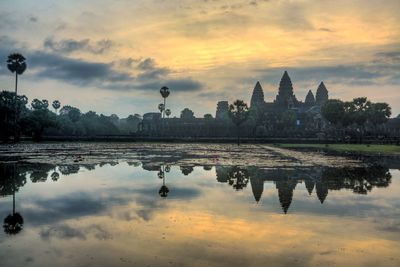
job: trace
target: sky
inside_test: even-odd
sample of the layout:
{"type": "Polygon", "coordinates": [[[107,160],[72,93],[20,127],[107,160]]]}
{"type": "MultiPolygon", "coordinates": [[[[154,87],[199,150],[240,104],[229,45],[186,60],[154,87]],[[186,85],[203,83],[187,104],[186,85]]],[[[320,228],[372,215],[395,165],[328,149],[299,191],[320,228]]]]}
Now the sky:
{"type": "Polygon", "coordinates": [[[112,0],[37,1],[9,0],[0,0],[0,68],[0,90],[14,90],[14,77],[8,70],[5,63],[8,53],[21,52],[27,59],[28,68],[19,80],[19,92],[31,99],[60,100],[62,105],[77,106],[83,113],[91,110],[109,115],[116,114],[122,118],[135,113],[157,112],[158,104],[162,102],[159,89],[166,84],[172,92],[167,100],[167,108],[172,109],[172,116],[179,116],[182,109],[189,106],[199,118],[206,113],[215,114],[217,101],[241,99],[249,103],[252,91],[256,82],[261,81],[267,103],[273,101],[277,93],[279,82],[284,70],[288,71],[293,83],[295,96],[303,101],[309,89],[314,92],[322,80],[328,89],[330,98],[349,100],[364,95],[374,102],[388,102],[392,107],[393,117],[400,113],[400,11],[400,0],[266,0],[262,1],[212,0],[112,0]]]}

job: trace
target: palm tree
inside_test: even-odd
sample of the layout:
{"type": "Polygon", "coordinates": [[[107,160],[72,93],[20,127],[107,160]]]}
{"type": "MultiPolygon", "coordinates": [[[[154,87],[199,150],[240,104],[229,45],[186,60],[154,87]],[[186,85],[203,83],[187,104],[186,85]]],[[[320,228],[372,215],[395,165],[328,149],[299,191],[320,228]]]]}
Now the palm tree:
{"type": "MultiPolygon", "coordinates": [[[[168,87],[164,86],[160,89],[160,94],[161,94],[164,100],[164,104],[163,108],[164,107],[163,111],[165,111],[166,107],[166,98],[169,96],[170,92],[168,87]]],[[[163,119],[165,116],[165,112],[163,112],[163,119]]]]}
{"type": "Polygon", "coordinates": [[[14,129],[14,141],[16,141],[17,137],[17,97],[18,89],[17,91],[18,79],[18,75],[22,75],[25,70],[26,70],[27,66],[25,61],[25,57],[18,53],[13,53],[8,56],[7,62],[7,66],[9,70],[13,73],[15,72],[15,94],[14,103],[15,119],[14,124],[15,122],[14,129]]]}
{"type": "Polygon", "coordinates": [[[165,104],[161,103],[158,105],[158,108],[161,114],[163,114],[163,113],[165,109],[165,104]]]}
{"type": "Polygon", "coordinates": [[[239,129],[240,125],[246,121],[248,117],[249,113],[249,109],[247,104],[242,100],[236,100],[234,103],[229,106],[229,115],[233,122],[237,127],[237,144],[240,145],[240,140],[239,129]]]}
{"type": "Polygon", "coordinates": [[[57,113],[57,111],[60,107],[61,106],[60,101],[56,100],[54,100],[52,104],[52,106],[55,110],[56,115],[57,113]]]}

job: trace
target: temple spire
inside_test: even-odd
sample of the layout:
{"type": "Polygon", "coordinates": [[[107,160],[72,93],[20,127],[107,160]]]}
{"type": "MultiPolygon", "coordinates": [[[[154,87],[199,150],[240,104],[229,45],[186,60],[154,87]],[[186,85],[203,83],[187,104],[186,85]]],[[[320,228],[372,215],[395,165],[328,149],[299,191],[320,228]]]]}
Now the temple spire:
{"type": "Polygon", "coordinates": [[[263,105],[264,105],[265,101],[264,100],[264,96],[263,89],[259,81],[258,80],[253,90],[252,96],[251,99],[251,103],[250,107],[254,108],[255,107],[259,107],[263,105]]]}
{"type": "Polygon", "coordinates": [[[296,104],[297,106],[297,100],[293,92],[293,86],[291,80],[287,71],[285,71],[280,81],[278,94],[275,101],[279,106],[286,108],[288,108],[289,102],[292,101],[295,107],[296,104]]]}
{"type": "Polygon", "coordinates": [[[323,82],[321,82],[318,87],[318,88],[316,92],[316,104],[318,105],[322,105],[328,100],[329,94],[328,96],[328,91],[323,82]]]}
{"type": "Polygon", "coordinates": [[[315,99],[314,95],[311,90],[309,90],[307,95],[305,99],[305,105],[307,106],[311,106],[315,105],[315,99]]]}

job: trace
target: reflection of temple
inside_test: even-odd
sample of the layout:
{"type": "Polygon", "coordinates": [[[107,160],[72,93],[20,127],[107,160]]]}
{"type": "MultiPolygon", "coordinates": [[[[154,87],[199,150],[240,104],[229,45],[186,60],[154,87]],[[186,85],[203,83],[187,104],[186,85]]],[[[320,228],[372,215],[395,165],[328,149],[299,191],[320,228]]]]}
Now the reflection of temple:
{"type": "MultiPolygon", "coordinates": [[[[281,169],[262,169],[255,167],[245,168],[248,178],[250,182],[253,195],[256,202],[259,202],[262,196],[264,188],[264,182],[274,182],[278,193],[278,197],[283,211],[286,214],[293,200],[293,194],[297,184],[304,182],[305,187],[310,195],[315,191],[317,197],[321,203],[324,203],[328,195],[329,190],[351,189],[354,193],[361,194],[366,194],[375,187],[387,187],[392,179],[387,167],[377,166],[372,166],[367,168],[325,168],[321,167],[317,168],[281,169]]],[[[223,183],[229,183],[232,171],[239,167],[228,167],[216,166],[216,173],[217,181],[223,183]]]]}
{"type": "MultiPolygon", "coordinates": [[[[227,183],[236,190],[241,190],[246,187],[250,181],[252,193],[256,202],[261,200],[264,189],[264,182],[274,182],[282,209],[285,213],[288,211],[293,200],[293,193],[298,183],[304,183],[307,190],[310,195],[315,194],[321,203],[326,201],[329,191],[345,189],[351,190],[357,194],[366,194],[376,187],[387,187],[391,181],[391,175],[386,167],[376,165],[365,168],[331,168],[323,167],[288,169],[281,169],[277,168],[269,169],[255,167],[221,166],[216,165],[215,168],[217,181],[221,183],[227,183]]],[[[20,163],[18,164],[0,164],[0,197],[15,195],[19,188],[24,186],[28,178],[33,182],[46,182],[50,176],[52,181],[56,181],[60,178],[60,174],[65,175],[76,173],[82,168],[89,170],[95,169],[96,164],[81,164],[61,165],[20,163]]],[[[163,180],[163,186],[159,192],[160,196],[165,197],[168,195],[169,191],[165,184],[165,173],[170,172],[170,166],[157,162],[143,162],[141,167],[145,170],[158,172],[158,177],[163,180]]],[[[183,175],[190,175],[194,169],[194,165],[183,165],[178,167],[183,175]]],[[[392,168],[398,168],[398,161],[383,161],[382,163],[392,168]]],[[[212,166],[205,166],[204,170],[210,170],[212,166]]],[[[101,167],[108,163],[103,162],[101,167]]]]}

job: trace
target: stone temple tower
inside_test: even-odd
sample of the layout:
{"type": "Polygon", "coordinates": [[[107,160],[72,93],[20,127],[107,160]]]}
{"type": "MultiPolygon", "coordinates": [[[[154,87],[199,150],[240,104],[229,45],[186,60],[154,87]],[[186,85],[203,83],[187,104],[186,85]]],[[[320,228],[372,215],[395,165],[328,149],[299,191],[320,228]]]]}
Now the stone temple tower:
{"type": "Polygon", "coordinates": [[[276,97],[275,103],[280,107],[283,108],[288,108],[289,104],[297,105],[297,100],[294,94],[293,93],[293,88],[291,80],[287,72],[288,71],[285,71],[282,77],[280,82],[278,94],[276,97]]]}
{"type": "Polygon", "coordinates": [[[321,82],[316,92],[316,104],[321,106],[322,105],[328,100],[329,94],[328,96],[328,91],[323,82],[321,82]]]}
{"type": "Polygon", "coordinates": [[[310,89],[305,99],[305,102],[304,102],[307,107],[310,107],[315,105],[315,99],[314,95],[310,89]]]}
{"type": "Polygon", "coordinates": [[[259,81],[258,80],[254,88],[251,99],[251,103],[250,107],[253,108],[261,107],[263,106],[265,102],[264,99],[264,95],[262,87],[259,81]]]}
{"type": "Polygon", "coordinates": [[[229,109],[229,106],[228,101],[220,101],[217,103],[216,118],[217,119],[223,119],[227,118],[229,109]]]}

